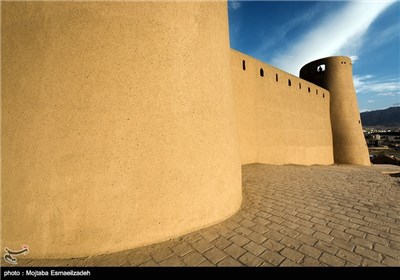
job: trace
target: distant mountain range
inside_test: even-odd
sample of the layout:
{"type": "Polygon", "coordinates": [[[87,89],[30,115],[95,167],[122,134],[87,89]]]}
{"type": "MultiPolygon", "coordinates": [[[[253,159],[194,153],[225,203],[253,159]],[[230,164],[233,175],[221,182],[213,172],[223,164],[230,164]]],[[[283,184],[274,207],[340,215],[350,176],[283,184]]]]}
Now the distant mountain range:
{"type": "Polygon", "coordinates": [[[361,117],[362,125],[365,126],[375,126],[396,127],[400,127],[400,107],[391,107],[386,109],[366,112],[360,113],[361,117]]]}

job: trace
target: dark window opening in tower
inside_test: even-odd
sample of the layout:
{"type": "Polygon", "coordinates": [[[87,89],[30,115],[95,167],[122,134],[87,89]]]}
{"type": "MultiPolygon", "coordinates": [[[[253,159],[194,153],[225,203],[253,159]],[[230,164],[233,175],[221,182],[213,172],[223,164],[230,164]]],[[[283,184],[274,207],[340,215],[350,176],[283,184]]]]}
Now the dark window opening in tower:
{"type": "Polygon", "coordinates": [[[325,98],[325,94],[323,92],[323,98],[325,98]]]}
{"type": "Polygon", "coordinates": [[[276,82],[278,82],[278,74],[276,74],[276,82]]]}
{"type": "Polygon", "coordinates": [[[323,72],[324,72],[326,68],[325,65],[326,64],[322,64],[317,67],[317,71],[318,73],[323,72]]]}
{"type": "Polygon", "coordinates": [[[310,94],[311,90],[310,92],[310,87],[308,87],[308,91],[310,94]]]}
{"type": "Polygon", "coordinates": [[[242,62],[242,67],[244,71],[246,70],[246,66],[245,61],[244,59],[242,62]]]}
{"type": "Polygon", "coordinates": [[[288,85],[291,86],[291,81],[292,80],[288,79],[288,85]]]}
{"type": "Polygon", "coordinates": [[[264,71],[261,67],[260,69],[260,76],[263,77],[264,77],[264,71]]]}
{"type": "Polygon", "coordinates": [[[299,89],[301,89],[301,83],[299,83],[299,89]]]}
{"type": "Polygon", "coordinates": [[[318,95],[318,89],[316,89],[316,95],[318,95]]]}

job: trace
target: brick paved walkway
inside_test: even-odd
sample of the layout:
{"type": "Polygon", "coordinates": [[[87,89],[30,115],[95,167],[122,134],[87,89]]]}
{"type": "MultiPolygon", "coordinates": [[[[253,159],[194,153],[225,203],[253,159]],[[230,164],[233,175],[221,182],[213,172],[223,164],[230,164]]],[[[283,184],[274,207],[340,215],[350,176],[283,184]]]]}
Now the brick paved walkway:
{"type": "Polygon", "coordinates": [[[385,170],[400,171],[400,167],[388,166],[363,167],[345,166],[280,166],[254,164],[243,166],[243,180],[244,198],[241,210],[230,219],[214,226],[165,242],[133,250],[80,259],[60,260],[19,260],[19,265],[32,266],[261,266],[400,266],[400,178],[381,173],[385,170]]]}

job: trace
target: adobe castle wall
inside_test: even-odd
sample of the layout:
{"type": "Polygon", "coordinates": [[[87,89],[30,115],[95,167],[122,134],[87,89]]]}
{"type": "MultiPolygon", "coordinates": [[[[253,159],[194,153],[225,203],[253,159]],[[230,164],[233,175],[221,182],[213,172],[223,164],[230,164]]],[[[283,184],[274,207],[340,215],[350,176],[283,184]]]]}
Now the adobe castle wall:
{"type": "Polygon", "coordinates": [[[1,231],[2,245],[19,249],[22,243],[29,245],[29,258],[62,258],[86,256],[124,250],[169,239],[224,220],[239,209],[241,202],[241,170],[234,103],[232,95],[227,8],[225,2],[2,2],[2,192],[1,231]]]}
{"type": "Polygon", "coordinates": [[[252,163],[283,164],[301,164],[305,165],[318,164],[333,164],[333,150],[330,113],[330,95],[329,91],[310,82],[287,73],[235,50],[231,50],[231,59],[233,94],[235,98],[242,164],[252,163]]]}

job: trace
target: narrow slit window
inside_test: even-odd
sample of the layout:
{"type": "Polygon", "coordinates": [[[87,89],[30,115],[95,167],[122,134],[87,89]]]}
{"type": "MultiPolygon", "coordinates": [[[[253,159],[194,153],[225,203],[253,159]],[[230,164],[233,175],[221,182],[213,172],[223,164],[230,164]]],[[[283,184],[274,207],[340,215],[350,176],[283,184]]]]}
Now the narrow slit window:
{"type": "Polygon", "coordinates": [[[316,95],[318,95],[318,89],[316,89],[316,95]]]}
{"type": "Polygon", "coordinates": [[[325,98],[325,94],[323,92],[323,98],[325,98]]]}
{"type": "Polygon", "coordinates": [[[263,77],[264,77],[264,71],[261,67],[260,69],[260,76],[263,77]]]}
{"type": "Polygon", "coordinates": [[[299,83],[299,89],[301,89],[301,83],[299,83]]]}
{"type": "Polygon", "coordinates": [[[292,80],[288,79],[288,86],[291,86],[291,81],[292,80]]]}
{"type": "Polygon", "coordinates": [[[276,82],[278,82],[278,74],[276,74],[276,82]]]}
{"type": "Polygon", "coordinates": [[[310,87],[308,87],[308,91],[310,94],[311,90],[310,87]]]}
{"type": "Polygon", "coordinates": [[[246,69],[246,64],[245,60],[242,61],[242,66],[244,72],[246,69]]]}

